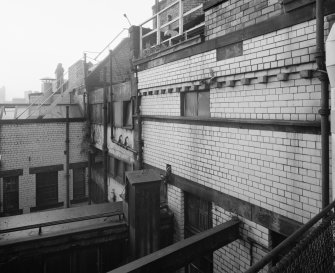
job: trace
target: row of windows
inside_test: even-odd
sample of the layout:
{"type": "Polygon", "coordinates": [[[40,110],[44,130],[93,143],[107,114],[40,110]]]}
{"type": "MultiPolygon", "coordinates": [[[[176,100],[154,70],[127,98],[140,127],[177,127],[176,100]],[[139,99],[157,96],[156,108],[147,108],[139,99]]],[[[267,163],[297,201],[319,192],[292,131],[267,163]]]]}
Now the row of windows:
{"type": "MultiPolygon", "coordinates": [[[[193,92],[189,92],[181,93],[181,116],[189,116],[210,117],[210,91],[195,91],[193,92]]],[[[113,112],[111,116],[111,103],[108,103],[107,118],[107,123],[112,122],[113,127],[122,128],[132,128],[133,124],[134,105],[132,100],[127,101],[121,101],[113,102],[112,105],[113,112]]],[[[102,102],[97,104],[90,104],[91,118],[91,123],[103,124],[103,106],[102,102]]]]}
{"type": "MultiPolygon", "coordinates": [[[[36,173],[36,210],[46,208],[58,204],[58,171],[48,172],[36,173]]],[[[3,177],[3,214],[4,216],[16,214],[19,212],[19,176],[13,176],[9,177],[3,177]]],[[[85,168],[73,168],[73,201],[75,202],[85,198],[85,168]]]]}
{"type": "MultiPolygon", "coordinates": [[[[132,128],[133,124],[133,108],[134,108],[132,100],[127,101],[119,101],[111,103],[108,103],[107,110],[107,121],[109,124],[111,121],[113,126],[119,128],[132,128]],[[113,106],[112,109],[113,113],[111,113],[111,106],[113,106]]],[[[92,123],[101,124],[103,123],[103,103],[96,104],[90,104],[90,120],[92,123]]]]}

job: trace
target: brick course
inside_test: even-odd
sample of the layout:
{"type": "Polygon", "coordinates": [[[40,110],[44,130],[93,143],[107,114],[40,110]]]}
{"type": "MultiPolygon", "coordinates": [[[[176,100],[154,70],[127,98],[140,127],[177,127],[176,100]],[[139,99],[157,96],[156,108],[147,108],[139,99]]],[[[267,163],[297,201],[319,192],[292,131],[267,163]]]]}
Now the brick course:
{"type": "MultiPolygon", "coordinates": [[[[36,207],[36,197],[35,174],[29,174],[29,168],[34,167],[63,164],[64,170],[58,172],[58,202],[66,202],[66,188],[65,167],[66,157],[64,153],[65,149],[65,122],[51,123],[6,124],[0,125],[0,154],[2,155],[1,170],[23,169],[23,175],[19,177],[19,207],[25,213],[29,212],[29,207],[36,207]]],[[[83,135],[84,122],[70,122],[70,163],[82,162],[87,160],[86,156],[81,153],[81,143],[83,135]]],[[[70,199],[72,199],[73,177],[71,169],[70,172],[70,199]]],[[[0,179],[1,185],[1,193],[2,191],[2,179],[0,179]]],[[[0,196],[2,201],[2,194],[0,196]]]]}

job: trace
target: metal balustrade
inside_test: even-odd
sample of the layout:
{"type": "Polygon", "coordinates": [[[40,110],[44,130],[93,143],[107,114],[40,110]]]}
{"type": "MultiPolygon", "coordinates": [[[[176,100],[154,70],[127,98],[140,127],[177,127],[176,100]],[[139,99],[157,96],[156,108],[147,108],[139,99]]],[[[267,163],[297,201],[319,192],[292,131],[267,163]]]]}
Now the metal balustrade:
{"type": "Polygon", "coordinates": [[[270,270],[265,272],[278,273],[287,273],[310,272],[316,273],[335,272],[335,236],[335,201],[334,201],[298,230],[280,244],[258,262],[244,273],[254,273],[263,271],[268,269],[265,267],[269,266],[270,270]],[[271,262],[287,252],[287,254],[278,261],[276,265],[271,267],[271,262]]]}
{"type": "Polygon", "coordinates": [[[202,10],[203,6],[202,4],[184,13],[183,0],[177,0],[161,10],[141,24],[140,25],[140,49],[141,57],[146,56],[146,51],[157,48],[158,46],[158,50],[166,47],[171,46],[174,39],[187,40],[190,32],[193,32],[201,28],[205,25],[204,20],[200,22],[195,22],[194,26],[186,30],[184,29],[185,23],[185,17],[193,15],[197,12],[202,14],[204,12],[202,10]],[[178,10],[176,18],[171,18],[165,23],[161,25],[161,23],[164,19],[164,15],[170,10],[174,9],[178,10]],[[152,28],[144,26],[150,22],[152,22],[152,28]],[[169,38],[165,37],[163,30],[166,29],[165,33],[168,32],[169,38]],[[171,28],[173,24],[178,26],[173,29],[171,28]],[[144,43],[147,42],[147,45],[144,43]]]}

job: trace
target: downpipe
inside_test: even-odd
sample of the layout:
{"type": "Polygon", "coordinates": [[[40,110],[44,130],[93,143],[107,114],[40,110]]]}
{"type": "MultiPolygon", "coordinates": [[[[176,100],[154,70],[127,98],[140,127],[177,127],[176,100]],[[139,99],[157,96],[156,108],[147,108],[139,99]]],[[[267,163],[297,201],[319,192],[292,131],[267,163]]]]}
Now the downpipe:
{"type": "Polygon", "coordinates": [[[324,72],[326,71],[325,56],[324,29],[324,0],[316,0],[316,52],[315,57],[319,74],[319,79],[321,83],[321,109],[318,111],[321,116],[321,144],[322,148],[321,153],[321,159],[322,193],[322,210],[329,204],[329,138],[330,130],[329,117],[330,113],[329,104],[329,84],[328,75],[324,72]]]}

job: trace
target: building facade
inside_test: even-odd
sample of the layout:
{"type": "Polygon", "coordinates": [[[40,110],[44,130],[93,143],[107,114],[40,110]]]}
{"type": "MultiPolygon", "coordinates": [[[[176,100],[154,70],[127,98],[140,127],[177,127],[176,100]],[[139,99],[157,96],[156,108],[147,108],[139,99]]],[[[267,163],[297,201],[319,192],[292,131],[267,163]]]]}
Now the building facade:
{"type": "MultiPolygon", "coordinates": [[[[316,42],[315,1],[302,1],[252,0],[248,1],[224,0],[218,1],[207,1],[203,6],[205,31],[199,39],[186,41],[150,54],[140,52],[138,58],[134,63],[138,72],[138,89],[141,95],[141,111],[144,166],[164,173],[167,165],[171,166],[173,179],[168,183],[167,194],[168,206],[175,214],[175,240],[186,238],[191,234],[225,222],[233,217],[238,217],[243,223],[240,228],[241,239],[213,253],[203,268],[203,272],[243,272],[294,231],[321,210],[321,161],[320,110],[321,88],[315,60],[316,42]]],[[[334,13],[334,1],[325,1],[325,15],[334,13]]],[[[325,16],[325,36],[330,31],[331,22],[325,16]]],[[[197,261],[190,267],[202,264],[197,261]]]]}

